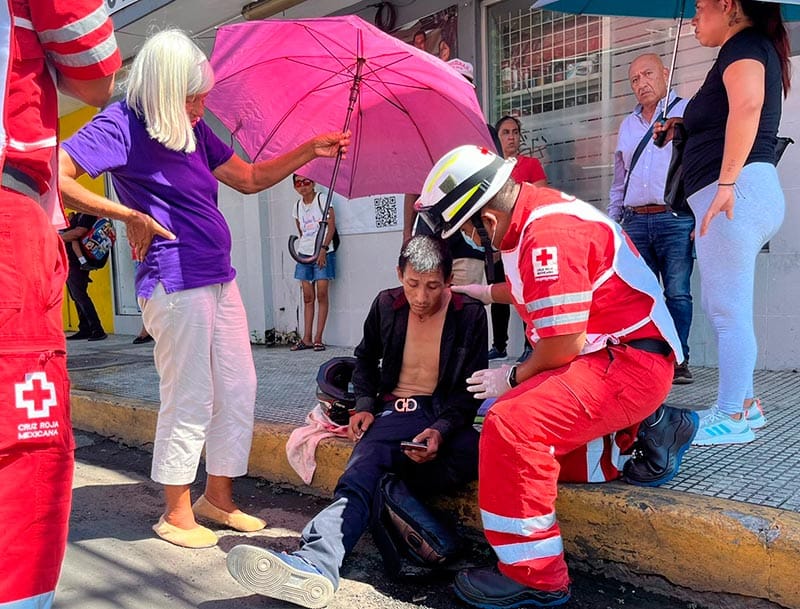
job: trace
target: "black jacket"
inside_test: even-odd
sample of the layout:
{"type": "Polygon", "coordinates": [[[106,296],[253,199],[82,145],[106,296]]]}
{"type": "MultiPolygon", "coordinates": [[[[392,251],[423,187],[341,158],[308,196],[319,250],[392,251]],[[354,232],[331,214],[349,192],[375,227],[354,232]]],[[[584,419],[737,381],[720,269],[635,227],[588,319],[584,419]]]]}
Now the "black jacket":
{"type": "MultiPolygon", "coordinates": [[[[475,372],[488,367],[487,352],[487,319],[484,305],[469,296],[453,293],[446,314],[442,335],[439,363],[439,381],[433,393],[433,413],[437,420],[430,427],[437,430],[446,438],[454,430],[472,424],[480,401],[467,391],[466,379],[475,372]]],[[[410,309],[402,288],[398,287],[380,292],[374,301],[364,324],[364,337],[353,353],[357,360],[352,380],[356,399],[356,411],[368,411],[376,414],[384,407],[380,396],[388,394],[397,386],[401,366],[410,309]]]]}

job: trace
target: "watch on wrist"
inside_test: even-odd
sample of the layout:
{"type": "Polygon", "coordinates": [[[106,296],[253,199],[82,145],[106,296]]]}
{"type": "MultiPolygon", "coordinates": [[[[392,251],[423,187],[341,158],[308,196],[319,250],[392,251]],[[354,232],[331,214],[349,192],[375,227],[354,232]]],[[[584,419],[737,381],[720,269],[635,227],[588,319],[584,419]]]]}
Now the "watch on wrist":
{"type": "Polygon", "coordinates": [[[512,366],[509,371],[507,377],[507,381],[510,387],[513,388],[517,386],[518,384],[516,376],[517,366],[512,366]]]}

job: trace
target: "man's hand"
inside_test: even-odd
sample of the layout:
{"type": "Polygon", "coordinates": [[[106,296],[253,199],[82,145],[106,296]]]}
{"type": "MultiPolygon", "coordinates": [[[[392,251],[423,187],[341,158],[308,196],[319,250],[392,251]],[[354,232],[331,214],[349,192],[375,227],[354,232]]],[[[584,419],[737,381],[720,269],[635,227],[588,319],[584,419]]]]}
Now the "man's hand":
{"type": "Polygon", "coordinates": [[[345,133],[341,132],[332,132],[315,137],[312,141],[313,145],[314,153],[317,157],[335,157],[341,148],[342,154],[342,158],[346,158],[347,148],[350,143],[351,131],[345,133]]]}
{"type": "Polygon", "coordinates": [[[157,222],[150,216],[131,209],[131,213],[125,220],[128,240],[133,250],[134,259],[138,261],[142,261],[155,235],[157,235],[169,240],[174,240],[176,236],[157,222]]]}
{"type": "Polygon", "coordinates": [[[486,305],[492,304],[494,301],[492,295],[492,285],[470,284],[469,285],[451,286],[451,291],[465,294],[480,301],[481,302],[486,305]]]}
{"type": "Polygon", "coordinates": [[[663,146],[672,141],[674,134],[674,125],[677,123],[683,123],[683,118],[679,117],[670,117],[665,122],[655,121],[653,129],[653,138],[654,142],[659,142],[663,138],[663,142],[656,145],[663,146]],[[662,134],[666,132],[666,136],[662,134]]]}
{"type": "Polygon", "coordinates": [[[374,415],[369,412],[363,411],[354,413],[350,418],[348,430],[348,436],[353,442],[358,442],[374,421],[374,415]]]}
{"type": "Polygon", "coordinates": [[[427,449],[421,449],[403,448],[403,452],[408,458],[417,463],[424,463],[435,459],[442,441],[441,433],[437,430],[430,428],[426,428],[412,439],[413,442],[418,442],[427,444],[427,449]]]}
{"type": "Polygon", "coordinates": [[[504,365],[498,368],[481,370],[476,372],[470,377],[466,379],[468,385],[467,389],[478,399],[484,399],[492,397],[499,397],[511,388],[508,382],[508,375],[512,366],[504,365]]]}

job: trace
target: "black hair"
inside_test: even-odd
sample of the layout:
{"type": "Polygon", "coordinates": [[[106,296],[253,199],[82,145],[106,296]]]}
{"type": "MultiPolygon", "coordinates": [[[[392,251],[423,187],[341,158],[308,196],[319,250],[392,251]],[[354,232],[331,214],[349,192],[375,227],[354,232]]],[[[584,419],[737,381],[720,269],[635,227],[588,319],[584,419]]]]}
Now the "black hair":
{"type": "Polygon", "coordinates": [[[447,243],[441,237],[430,235],[417,235],[408,240],[403,246],[397,263],[402,275],[405,270],[406,266],[410,264],[411,268],[420,273],[426,273],[441,270],[444,280],[448,280],[452,274],[453,258],[447,243]]]}
{"type": "Polygon", "coordinates": [[[522,129],[520,120],[516,117],[511,115],[505,115],[499,119],[495,124],[495,129],[499,131],[501,124],[509,120],[513,120],[516,124],[521,133],[522,129]]]}
{"type": "Polygon", "coordinates": [[[742,11],[753,22],[753,27],[767,37],[773,44],[780,60],[784,98],[788,95],[790,89],[791,71],[790,57],[791,53],[789,38],[781,14],[781,4],[751,0],[740,0],[742,11]]]}

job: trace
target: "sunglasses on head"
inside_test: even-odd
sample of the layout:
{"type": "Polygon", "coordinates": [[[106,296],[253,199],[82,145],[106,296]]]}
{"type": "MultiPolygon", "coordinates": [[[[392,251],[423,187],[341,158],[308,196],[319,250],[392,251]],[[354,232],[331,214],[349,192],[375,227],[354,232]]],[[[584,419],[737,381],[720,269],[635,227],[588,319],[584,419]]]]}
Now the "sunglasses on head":
{"type": "Polygon", "coordinates": [[[294,185],[297,186],[307,186],[313,184],[312,180],[308,179],[295,179],[294,181],[294,185]]]}

